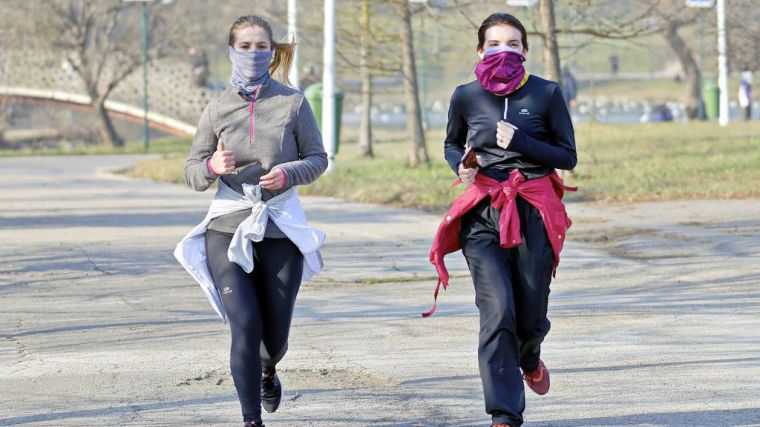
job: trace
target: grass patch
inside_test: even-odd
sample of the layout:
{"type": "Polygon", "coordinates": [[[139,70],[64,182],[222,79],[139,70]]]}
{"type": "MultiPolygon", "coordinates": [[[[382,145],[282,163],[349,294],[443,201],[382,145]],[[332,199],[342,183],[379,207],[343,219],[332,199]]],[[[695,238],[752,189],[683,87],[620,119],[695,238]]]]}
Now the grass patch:
{"type": "Polygon", "coordinates": [[[153,180],[180,184],[184,184],[184,166],[186,155],[174,154],[166,154],[158,159],[154,159],[142,162],[132,167],[115,172],[134,178],[144,178],[153,180]]]}
{"type": "MultiPolygon", "coordinates": [[[[62,147],[52,148],[44,148],[34,149],[30,148],[20,149],[4,149],[0,150],[0,157],[36,156],[45,155],[102,155],[125,154],[143,154],[145,153],[143,140],[127,142],[124,147],[117,148],[105,145],[80,145],[70,146],[63,142],[62,147]]],[[[172,136],[163,138],[151,139],[148,153],[155,154],[180,153],[184,155],[189,152],[191,141],[191,137],[181,137],[172,136]]]]}
{"type": "Polygon", "coordinates": [[[735,123],[725,128],[713,123],[692,122],[687,124],[676,123],[620,126],[588,124],[577,126],[579,165],[567,180],[570,185],[579,185],[582,191],[569,197],[592,200],[633,201],[654,200],[760,197],[760,123],[735,123]]]}
{"type": "Polygon", "coordinates": [[[650,102],[656,102],[677,101],[683,99],[685,92],[685,84],[681,82],[676,82],[671,79],[652,79],[643,84],[641,81],[621,80],[608,80],[600,82],[596,82],[592,88],[587,81],[579,82],[578,95],[581,98],[589,98],[604,99],[609,101],[625,99],[640,101],[646,100],[650,102]]]}
{"type": "MultiPolygon", "coordinates": [[[[326,195],[352,200],[421,209],[431,211],[442,211],[460,193],[461,189],[449,190],[449,186],[456,178],[443,158],[442,150],[429,148],[432,160],[429,165],[413,168],[407,168],[407,144],[402,140],[404,132],[389,132],[382,138],[385,142],[374,145],[375,157],[370,159],[358,157],[356,144],[343,144],[336,161],[337,166],[334,172],[299,190],[301,194],[326,195]]],[[[443,139],[443,131],[433,131],[428,134],[428,139],[439,141],[443,139]]]]}
{"type": "MultiPolygon", "coordinates": [[[[685,81],[677,82],[669,78],[654,78],[646,80],[608,79],[594,82],[592,91],[589,81],[579,81],[578,97],[587,100],[593,99],[611,101],[617,100],[646,101],[653,103],[676,102],[685,100],[687,89],[685,81]]],[[[728,93],[733,94],[737,93],[741,81],[739,75],[729,77],[729,88],[728,93]]]]}
{"type": "MultiPolygon", "coordinates": [[[[566,178],[567,184],[581,187],[578,193],[568,193],[568,200],[632,201],[718,198],[760,197],[760,122],[734,123],[725,128],[713,123],[674,123],[623,125],[581,124],[576,128],[579,164],[575,171],[566,178]]],[[[429,165],[411,169],[406,167],[407,148],[404,131],[380,131],[376,137],[383,142],[374,145],[376,158],[368,159],[359,157],[355,144],[342,144],[334,173],[322,177],[314,183],[300,189],[302,194],[330,196],[359,201],[422,209],[435,212],[444,211],[463,188],[448,189],[455,176],[443,159],[441,143],[443,131],[428,132],[431,161],[429,165]]],[[[130,176],[182,183],[182,171],[185,153],[143,163],[125,172],[130,176]]]]}

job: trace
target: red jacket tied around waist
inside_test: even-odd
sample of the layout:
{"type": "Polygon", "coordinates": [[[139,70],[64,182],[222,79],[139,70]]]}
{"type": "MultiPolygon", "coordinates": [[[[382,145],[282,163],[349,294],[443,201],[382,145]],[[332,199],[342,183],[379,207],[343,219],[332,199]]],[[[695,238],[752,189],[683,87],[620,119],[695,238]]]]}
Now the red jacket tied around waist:
{"type": "MultiPolygon", "coordinates": [[[[500,246],[504,248],[513,248],[522,243],[520,224],[515,200],[518,195],[538,210],[544,222],[548,239],[552,247],[554,255],[553,275],[558,265],[566,231],[573,224],[566,213],[564,205],[561,200],[566,190],[575,192],[575,188],[567,187],[556,172],[537,179],[527,180],[519,170],[515,169],[510,174],[507,180],[501,182],[481,174],[476,175],[474,183],[468,186],[464,193],[455,200],[437,230],[431,250],[430,261],[436,268],[439,279],[435,292],[436,300],[441,283],[445,290],[448,285],[449,275],[444,263],[444,256],[462,249],[458,239],[461,229],[461,217],[485,198],[491,196],[491,206],[500,211],[499,228],[500,246]]],[[[436,303],[433,308],[422,316],[427,317],[435,313],[436,303]]]]}

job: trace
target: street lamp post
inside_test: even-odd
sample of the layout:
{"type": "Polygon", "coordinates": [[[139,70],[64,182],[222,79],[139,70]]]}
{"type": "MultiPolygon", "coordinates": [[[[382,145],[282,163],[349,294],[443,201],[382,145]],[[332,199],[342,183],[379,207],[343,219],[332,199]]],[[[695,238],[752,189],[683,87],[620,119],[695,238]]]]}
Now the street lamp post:
{"type": "Polygon", "coordinates": [[[719,122],[720,126],[727,126],[729,122],[729,106],[728,83],[728,70],[726,32],[725,0],[717,0],[717,10],[718,50],[719,86],[720,90],[719,109],[719,122]]]}
{"type": "MultiPolygon", "coordinates": [[[[297,31],[297,22],[298,0],[288,0],[288,31],[290,34],[293,42],[298,42],[297,31]]],[[[289,79],[292,85],[296,88],[303,90],[305,88],[299,88],[299,67],[298,48],[297,45],[293,57],[293,61],[289,75],[289,79]]]]}
{"type": "Polygon", "coordinates": [[[335,167],[335,157],[337,148],[335,144],[336,128],[335,129],[336,120],[335,116],[336,112],[335,99],[335,0],[324,0],[324,21],[323,74],[322,122],[322,136],[328,156],[328,165],[327,172],[333,171],[335,167]]]}

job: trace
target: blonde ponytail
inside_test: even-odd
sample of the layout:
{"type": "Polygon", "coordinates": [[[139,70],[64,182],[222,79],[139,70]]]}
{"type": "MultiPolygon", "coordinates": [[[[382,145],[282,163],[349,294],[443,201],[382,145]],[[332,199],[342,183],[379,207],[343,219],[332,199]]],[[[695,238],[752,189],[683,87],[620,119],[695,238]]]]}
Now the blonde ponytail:
{"type": "Polygon", "coordinates": [[[283,82],[287,85],[293,87],[293,83],[289,81],[289,75],[292,67],[295,54],[296,42],[295,41],[288,43],[282,43],[274,42],[274,52],[272,61],[269,66],[270,75],[274,75],[275,71],[279,70],[279,80],[283,82]]]}

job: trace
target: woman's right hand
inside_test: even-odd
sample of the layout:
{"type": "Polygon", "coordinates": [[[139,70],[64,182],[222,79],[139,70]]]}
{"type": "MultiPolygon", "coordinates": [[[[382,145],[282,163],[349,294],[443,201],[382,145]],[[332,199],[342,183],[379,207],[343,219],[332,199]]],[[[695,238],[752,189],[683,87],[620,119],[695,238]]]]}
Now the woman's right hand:
{"type": "Polygon", "coordinates": [[[458,175],[461,181],[466,184],[471,184],[475,179],[476,173],[477,175],[478,168],[465,168],[461,163],[459,166],[458,175]]]}
{"type": "Polygon", "coordinates": [[[224,143],[220,141],[218,142],[217,149],[212,156],[209,162],[213,172],[219,175],[228,174],[235,170],[235,155],[233,150],[225,150],[224,143]]]}

